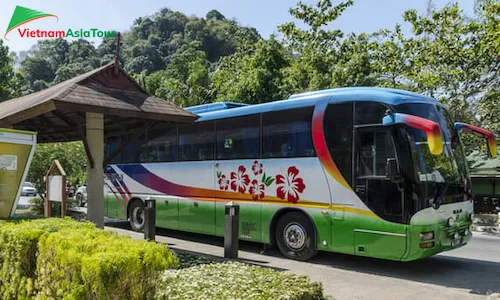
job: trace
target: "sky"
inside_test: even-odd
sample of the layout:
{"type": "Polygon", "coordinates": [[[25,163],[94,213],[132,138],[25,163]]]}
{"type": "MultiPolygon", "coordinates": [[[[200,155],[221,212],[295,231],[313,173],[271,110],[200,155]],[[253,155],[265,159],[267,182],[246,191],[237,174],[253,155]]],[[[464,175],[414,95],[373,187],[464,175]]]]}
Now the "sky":
{"type": "MultiPolygon", "coordinates": [[[[181,12],[189,16],[204,17],[209,10],[216,9],[230,19],[235,19],[243,26],[255,27],[264,38],[268,38],[272,34],[277,32],[277,26],[293,19],[288,12],[288,8],[296,6],[297,0],[162,0],[141,0],[137,1],[121,0],[25,0],[15,1],[3,0],[0,12],[0,37],[3,38],[15,8],[18,5],[58,16],[58,21],[54,18],[42,18],[21,26],[21,30],[27,28],[31,30],[41,29],[65,30],[70,29],[75,30],[97,28],[101,30],[115,30],[123,32],[129,29],[136,18],[151,15],[165,7],[181,12]]],[[[385,28],[392,29],[396,23],[403,24],[402,15],[405,10],[413,8],[422,13],[426,10],[428,0],[408,0],[404,1],[388,0],[354,0],[354,5],[348,8],[340,18],[330,26],[340,29],[345,32],[372,32],[385,28]]],[[[36,39],[30,38],[21,38],[16,29],[7,35],[8,41],[4,41],[11,51],[27,50],[36,43],[36,39]]],[[[460,7],[472,15],[475,0],[459,0],[460,7]]],[[[433,0],[434,5],[439,9],[451,1],[439,0],[433,0]]],[[[403,28],[405,32],[410,33],[410,26],[406,24],[403,28]]],[[[302,0],[307,4],[313,4],[317,0],[302,0]]],[[[91,39],[97,46],[100,42],[99,38],[91,39]]],[[[340,2],[333,0],[334,4],[340,2]]]]}

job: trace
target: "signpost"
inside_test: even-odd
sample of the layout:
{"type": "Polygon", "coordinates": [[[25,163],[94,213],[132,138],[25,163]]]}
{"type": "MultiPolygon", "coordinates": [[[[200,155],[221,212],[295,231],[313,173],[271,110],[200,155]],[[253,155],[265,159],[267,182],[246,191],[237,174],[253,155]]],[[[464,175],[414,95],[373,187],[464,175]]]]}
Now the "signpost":
{"type": "Polygon", "coordinates": [[[65,218],[66,212],[66,174],[63,168],[58,160],[54,160],[47,173],[46,178],[46,186],[47,194],[46,192],[45,213],[45,217],[51,217],[52,214],[51,209],[51,201],[56,202],[61,202],[61,216],[65,218]],[[60,175],[54,175],[54,171],[57,169],[60,175]]]}
{"type": "Polygon", "coordinates": [[[14,215],[24,182],[27,175],[36,146],[37,136],[35,132],[31,132],[0,128],[0,218],[6,218],[14,215]]]}

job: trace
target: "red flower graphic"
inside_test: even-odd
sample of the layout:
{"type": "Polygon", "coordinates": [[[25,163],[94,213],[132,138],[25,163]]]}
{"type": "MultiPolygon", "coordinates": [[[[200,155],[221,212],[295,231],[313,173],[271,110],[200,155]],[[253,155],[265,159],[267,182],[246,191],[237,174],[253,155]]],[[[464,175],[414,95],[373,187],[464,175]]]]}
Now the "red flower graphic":
{"type": "Polygon", "coordinates": [[[252,194],[252,199],[254,200],[263,199],[264,197],[264,188],[265,188],[263,183],[259,183],[258,181],[254,179],[251,184],[249,188],[249,193],[252,194]]]}
{"type": "Polygon", "coordinates": [[[227,180],[225,175],[221,175],[221,176],[218,181],[220,190],[228,190],[229,186],[229,182],[228,178],[227,180]]]}
{"type": "Polygon", "coordinates": [[[241,193],[245,193],[247,185],[248,185],[250,181],[249,177],[246,173],[245,175],[246,169],[244,166],[239,166],[238,171],[237,173],[233,172],[231,174],[231,188],[233,191],[237,191],[241,193]]]}
{"type": "Polygon", "coordinates": [[[298,177],[299,170],[294,166],[290,166],[286,176],[280,175],[276,175],[277,195],[279,198],[283,199],[287,198],[288,202],[296,203],[299,199],[299,194],[303,192],[306,186],[305,185],[302,178],[298,177]]]}
{"type": "Polygon", "coordinates": [[[258,175],[263,173],[263,164],[258,162],[259,161],[255,160],[252,166],[252,170],[255,175],[258,175]]]}

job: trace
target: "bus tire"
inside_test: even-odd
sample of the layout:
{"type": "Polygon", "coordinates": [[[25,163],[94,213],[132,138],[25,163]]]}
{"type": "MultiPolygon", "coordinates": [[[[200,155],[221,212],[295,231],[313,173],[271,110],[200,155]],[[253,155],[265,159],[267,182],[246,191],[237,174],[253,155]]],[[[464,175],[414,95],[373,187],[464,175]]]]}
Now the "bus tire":
{"type": "Polygon", "coordinates": [[[131,203],[129,210],[129,222],[132,229],[133,230],[137,232],[141,232],[144,230],[145,224],[145,207],[144,203],[140,200],[136,200],[131,203]]]}
{"type": "Polygon", "coordinates": [[[296,260],[303,261],[307,260],[314,256],[317,252],[315,241],[315,231],[313,225],[306,215],[300,212],[289,212],[281,217],[278,221],[276,227],[276,240],[279,250],[285,257],[296,260]]]}

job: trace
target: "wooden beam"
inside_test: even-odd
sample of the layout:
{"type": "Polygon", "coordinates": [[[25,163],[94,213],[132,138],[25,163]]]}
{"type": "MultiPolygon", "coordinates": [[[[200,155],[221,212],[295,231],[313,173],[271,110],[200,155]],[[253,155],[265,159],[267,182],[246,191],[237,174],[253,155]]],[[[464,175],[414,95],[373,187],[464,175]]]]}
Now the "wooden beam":
{"type": "Polygon", "coordinates": [[[108,107],[102,107],[91,105],[85,104],[67,103],[59,102],[56,104],[58,109],[62,109],[66,110],[75,111],[89,112],[100,113],[106,116],[116,116],[126,118],[132,118],[148,120],[169,121],[179,123],[192,123],[199,117],[195,115],[193,116],[187,115],[179,115],[178,112],[173,111],[170,113],[164,113],[148,112],[137,110],[132,110],[120,109],[108,107]]]}
{"type": "Polygon", "coordinates": [[[103,166],[104,168],[115,158],[129,145],[139,137],[145,133],[148,129],[156,123],[155,121],[148,121],[147,123],[134,134],[132,136],[127,142],[121,144],[120,147],[107,158],[104,161],[103,166]]]}
{"type": "Polygon", "coordinates": [[[89,164],[91,168],[94,168],[94,161],[89,147],[86,138],[86,136],[83,140],[84,147],[88,160],[89,164]]]}
{"type": "Polygon", "coordinates": [[[46,114],[43,114],[36,118],[32,119],[36,124],[37,119],[39,125],[44,127],[48,127],[50,128],[56,125],[55,123],[50,120],[51,119],[46,118],[46,114]]]}
{"type": "Polygon", "coordinates": [[[21,122],[25,120],[32,119],[39,116],[52,111],[56,109],[54,101],[48,101],[43,103],[6,117],[0,120],[0,127],[5,127],[10,125],[14,125],[21,122]]]}
{"type": "Polygon", "coordinates": [[[27,120],[21,121],[23,122],[18,123],[18,125],[24,125],[39,128],[65,128],[65,126],[61,126],[56,124],[49,120],[43,117],[44,115],[37,117],[27,120]]]}
{"type": "Polygon", "coordinates": [[[76,122],[66,117],[64,114],[57,110],[56,110],[52,112],[53,114],[67,124],[71,126],[77,126],[76,122]]]}

